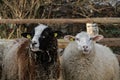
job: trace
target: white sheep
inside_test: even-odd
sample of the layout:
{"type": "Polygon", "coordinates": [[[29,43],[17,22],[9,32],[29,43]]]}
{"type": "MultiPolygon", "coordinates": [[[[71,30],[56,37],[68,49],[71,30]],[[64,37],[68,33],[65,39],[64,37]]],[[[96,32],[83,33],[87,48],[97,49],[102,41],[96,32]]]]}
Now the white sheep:
{"type": "MultiPolygon", "coordinates": [[[[69,43],[69,44],[66,48],[62,57],[63,58],[62,62],[62,66],[63,70],[64,80],[120,80],[119,77],[119,65],[118,61],[116,57],[111,50],[107,47],[99,44],[95,42],[100,40],[104,37],[101,35],[97,35],[93,37],[91,37],[85,32],[80,32],[82,33],[78,33],[74,38],[75,40],[75,41],[69,43]]],[[[72,38],[74,37],[69,36],[65,37],[68,38],[72,38]]]]}

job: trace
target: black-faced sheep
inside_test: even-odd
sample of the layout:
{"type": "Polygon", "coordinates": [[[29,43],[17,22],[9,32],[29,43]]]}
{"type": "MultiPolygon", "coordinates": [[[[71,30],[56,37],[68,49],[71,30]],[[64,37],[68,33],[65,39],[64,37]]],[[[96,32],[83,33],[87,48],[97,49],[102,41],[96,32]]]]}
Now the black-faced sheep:
{"type": "Polygon", "coordinates": [[[31,38],[31,40],[26,39],[24,38],[20,39],[16,39],[12,46],[11,44],[11,49],[6,52],[3,62],[3,69],[2,80],[58,80],[59,76],[60,69],[60,65],[58,56],[57,51],[57,40],[54,36],[54,33],[52,29],[45,25],[41,24],[34,28],[34,30],[30,33],[23,33],[22,36],[31,38]]]}
{"type": "MultiPolygon", "coordinates": [[[[86,32],[82,32],[80,33],[79,33],[74,37],[75,41],[69,43],[69,44],[66,48],[62,57],[63,58],[62,65],[63,70],[64,80],[120,80],[119,77],[119,66],[117,58],[115,56],[111,50],[107,47],[94,42],[95,41],[97,41],[103,38],[103,36],[101,35],[97,35],[93,37],[90,37],[86,32]]],[[[69,37],[68,35],[67,38],[69,37]]]]}

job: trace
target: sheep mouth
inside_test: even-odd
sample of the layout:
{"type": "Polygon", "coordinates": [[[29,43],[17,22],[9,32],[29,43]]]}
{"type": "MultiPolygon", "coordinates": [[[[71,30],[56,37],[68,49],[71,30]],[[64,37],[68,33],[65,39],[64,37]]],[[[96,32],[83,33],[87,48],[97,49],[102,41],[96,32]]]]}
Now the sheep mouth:
{"type": "Polygon", "coordinates": [[[89,54],[91,52],[89,50],[85,49],[83,51],[84,54],[89,54]]]}
{"type": "Polygon", "coordinates": [[[31,45],[30,44],[30,49],[32,52],[36,52],[41,51],[39,48],[39,47],[31,45]]]}
{"type": "Polygon", "coordinates": [[[30,50],[33,52],[43,51],[42,50],[38,48],[40,47],[30,47],[30,50]]]}

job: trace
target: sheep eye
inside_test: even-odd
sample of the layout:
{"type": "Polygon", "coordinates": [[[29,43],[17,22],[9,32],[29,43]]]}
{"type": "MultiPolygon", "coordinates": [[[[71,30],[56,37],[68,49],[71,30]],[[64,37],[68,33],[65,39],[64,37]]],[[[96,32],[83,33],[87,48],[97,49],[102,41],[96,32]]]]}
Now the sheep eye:
{"type": "Polygon", "coordinates": [[[75,38],[75,40],[80,41],[80,39],[79,38],[75,38]]]}
{"type": "Polygon", "coordinates": [[[91,36],[90,40],[94,39],[92,38],[91,36]]]}

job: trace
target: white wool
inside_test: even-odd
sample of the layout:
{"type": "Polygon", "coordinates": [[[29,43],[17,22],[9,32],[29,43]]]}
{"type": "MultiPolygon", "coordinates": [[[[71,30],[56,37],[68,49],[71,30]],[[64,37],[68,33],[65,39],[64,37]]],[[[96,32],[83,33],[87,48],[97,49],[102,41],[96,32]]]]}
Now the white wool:
{"type": "Polygon", "coordinates": [[[94,44],[94,48],[93,48],[91,53],[88,55],[84,55],[80,52],[79,51],[77,47],[77,43],[75,42],[71,42],[66,48],[62,57],[63,58],[62,62],[62,66],[63,70],[64,80],[119,80],[119,65],[117,60],[115,56],[109,48],[105,46],[95,43],[94,44]]]}
{"type": "Polygon", "coordinates": [[[17,66],[18,68],[17,63],[17,56],[16,58],[17,54],[16,54],[19,48],[18,46],[20,46],[19,42],[20,44],[22,41],[22,40],[18,42],[16,41],[10,41],[12,42],[8,44],[4,51],[3,62],[3,69],[2,73],[3,71],[2,75],[2,79],[0,80],[5,80],[5,77],[7,77],[9,80],[12,76],[12,80],[15,80],[16,78],[15,74],[16,76],[17,74],[17,66]],[[6,67],[6,65],[7,65],[7,66],[6,67]],[[8,67],[8,65],[9,65],[9,66],[8,67]],[[12,74],[11,75],[11,73],[12,73],[12,74]],[[7,75],[8,76],[6,76],[6,75],[7,75]]]}

